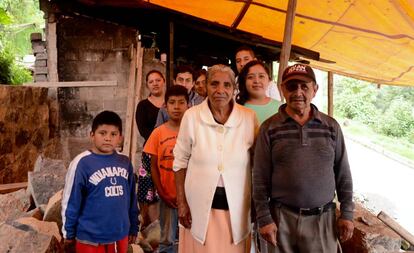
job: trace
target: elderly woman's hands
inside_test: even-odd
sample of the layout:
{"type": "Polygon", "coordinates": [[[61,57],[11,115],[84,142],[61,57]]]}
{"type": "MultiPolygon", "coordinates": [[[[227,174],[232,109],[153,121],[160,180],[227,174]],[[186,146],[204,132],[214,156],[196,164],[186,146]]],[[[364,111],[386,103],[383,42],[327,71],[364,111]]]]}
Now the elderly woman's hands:
{"type": "Polygon", "coordinates": [[[191,217],[191,213],[188,204],[185,200],[178,202],[178,215],[180,223],[186,228],[191,228],[192,219],[191,217]]]}

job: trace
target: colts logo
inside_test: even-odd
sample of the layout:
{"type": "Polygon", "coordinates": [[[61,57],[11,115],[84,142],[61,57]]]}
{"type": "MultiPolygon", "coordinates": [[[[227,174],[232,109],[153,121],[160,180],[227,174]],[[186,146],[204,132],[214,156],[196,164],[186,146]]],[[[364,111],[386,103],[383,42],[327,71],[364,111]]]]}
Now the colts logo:
{"type": "Polygon", "coordinates": [[[293,72],[298,72],[307,73],[306,68],[306,66],[300,65],[296,65],[292,66],[288,71],[288,75],[289,74],[293,72]]]}

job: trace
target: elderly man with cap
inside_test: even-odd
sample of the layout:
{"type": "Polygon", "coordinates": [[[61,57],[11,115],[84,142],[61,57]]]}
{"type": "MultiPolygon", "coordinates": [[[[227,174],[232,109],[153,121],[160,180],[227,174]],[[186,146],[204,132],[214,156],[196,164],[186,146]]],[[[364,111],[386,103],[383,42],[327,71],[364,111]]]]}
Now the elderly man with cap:
{"type": "Polygon", "coordinates": [[[253,194],[260,234],[268,243],[268,252],[299,253],[307,252],[311,253],[322,252],[330,253],[337,252],[337,240],[346,241],[352,237],[354,227],[353,222],[353,186],[344,139],[340,126],[334,119],[319,111],[311,102],[317,92],[318,88],[312,68],[306,65],[296,64],[285,69],[282,78],[282,91],[287,103],[280,106],[278,112],[262,124],[260,130],[255,149],[253,172],[253,194]],[[340,217],[336,220],[335,213],[335,190],[340,204],[340,217]]]}

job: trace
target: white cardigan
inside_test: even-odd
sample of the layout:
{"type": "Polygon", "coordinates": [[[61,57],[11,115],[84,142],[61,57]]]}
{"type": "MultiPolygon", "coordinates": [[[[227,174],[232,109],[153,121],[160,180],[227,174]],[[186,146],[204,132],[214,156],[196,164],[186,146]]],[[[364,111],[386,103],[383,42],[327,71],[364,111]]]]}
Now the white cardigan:
{"type": "Polygon", "coordinates": [[[230,216],[233,243],[237,244],[246,238],[250,232],[251,179],[251,161],[250,150],[253,145],[258,126],[256,115],[254,111],[235,103],[232,111],[226,123],[222,125],[216,122],[208,106],[208,98],[202,103],[187,110],[183,117],[174,151],[174,162],[173,167],[174,171],[187,168],[185,183],[185,192],[192,216],[192,223],[191,232],[195,239],[204,245],[213,197],[221,174],[226,192],[230,216]]]}

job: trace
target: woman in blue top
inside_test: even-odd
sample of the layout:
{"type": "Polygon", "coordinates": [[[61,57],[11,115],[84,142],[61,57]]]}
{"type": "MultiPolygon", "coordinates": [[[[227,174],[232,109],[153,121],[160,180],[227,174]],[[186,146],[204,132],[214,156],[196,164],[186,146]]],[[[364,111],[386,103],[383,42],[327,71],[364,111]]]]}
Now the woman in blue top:
{"type": "Polygon", "coordinates": [[[269,75],[269,71],[262,62],[257,60],[253,60],[246,64],[241,71],[238,77],[239,87],[239,93],[236,98],[236,102],[249,108],[255,111],[260,125],[267,119],[271,116],[276,113],[280,105],[280,102],[271,98],[266,96],[266,91],[268,87],[270,80],[269,75]]]}

